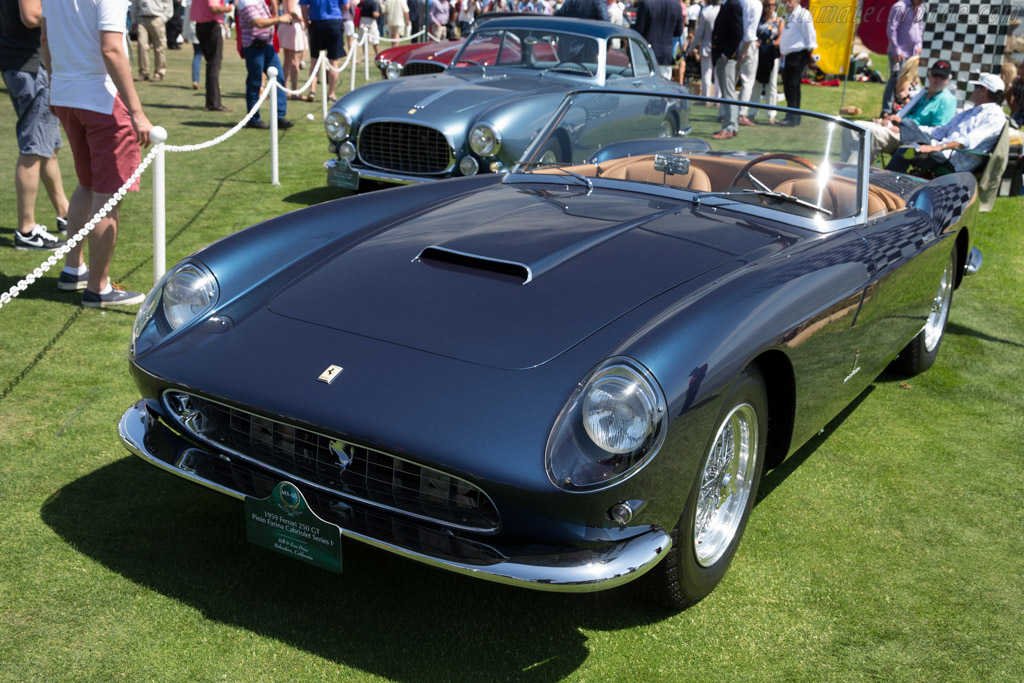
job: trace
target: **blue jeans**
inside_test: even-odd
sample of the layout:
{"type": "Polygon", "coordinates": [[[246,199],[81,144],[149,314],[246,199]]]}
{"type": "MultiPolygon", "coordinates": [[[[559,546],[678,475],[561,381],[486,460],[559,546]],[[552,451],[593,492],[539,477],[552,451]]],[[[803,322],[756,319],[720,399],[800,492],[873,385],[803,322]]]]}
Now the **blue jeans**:
{"type": "Polygon", "coordinates": [[[192,80],[195,84],[199,82],[200,70],[202,59],[202,49],[198,43],[194,43],[192,44],[194,52],[192,64],[192,80]]]}
{"type": "MultiPolygon", "coordinates": [[[[263,73],[272,66],[276,68],[278,72],[277,80],[280,87],[277,91],[277,107],[279,119],[286,115],[287,103],[286,94],[283,89],[284,85],[283,69],[277,54],[268,43],[260,47],[253,45],[244,48],[244,54],[247,68],[246,87],[245,95],[247,110],[252,110],[259,98],[263,73]]],[[[251,120],[256,121],[262,120],[258,111],[251,120]]]]}

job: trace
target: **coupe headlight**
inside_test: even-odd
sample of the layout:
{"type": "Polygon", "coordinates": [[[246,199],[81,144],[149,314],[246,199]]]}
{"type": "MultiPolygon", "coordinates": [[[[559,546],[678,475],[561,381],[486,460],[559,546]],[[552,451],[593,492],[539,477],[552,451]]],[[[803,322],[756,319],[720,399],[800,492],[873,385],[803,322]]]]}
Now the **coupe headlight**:
{"type": "Polygon", "coordinates": [[[560,415],[549,438],[546,453],[546,464],[550,480],[558,487],[568,490],[591,490],[605,487],[631,476],[655,455],[663,442],[667,428],[665,396],[654,378],[642,365],[628,358],[613,358],[601,364],[579,388],[560,415]]]}
{"type": "Polygon", "coordinates": [[[489,157],[497,154],[501,145],[501,141],[499,133],[488,124],[479,124],[470,130],[469,139],[469,146],[474,153],[481,157],[489,157]]]}
{"type": "Polygon", "coordinates": [[[148,295],[137,315],[133,328],[132,349],[135,354],[141,353],[186,324],[198,318],[213,309],[219,298],[219,286],[216,279],[206,267],[196,262],[187,261],[179,264],[166,273],[148,295]]]}
{"type": "Polygon", "coordinates": [[[327,113],[324,123],[326,132],[329,139],[339,142],[348,137],[351,127],[351,118],[342,110],[335,109],[327,113]]]}
{"type": "Polygon", "coordinates": [[[391,62],[386,66],[385,73],[385,77],[388,79],[394,79],[400,77],[402,73],[403,69],[403,65],[395,62],[391,62]]]}

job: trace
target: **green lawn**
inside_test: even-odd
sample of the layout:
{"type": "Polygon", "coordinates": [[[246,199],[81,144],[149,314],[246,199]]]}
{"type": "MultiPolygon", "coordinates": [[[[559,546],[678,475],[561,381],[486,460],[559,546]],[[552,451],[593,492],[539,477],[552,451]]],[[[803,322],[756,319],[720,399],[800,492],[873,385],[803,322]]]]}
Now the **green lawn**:
{"type": "MultiPolygon", "coordinates": [[[[650,611],[621,591],[584,595],[534,593],[462,578],[349,543],[340,578],[247,544],[241,504],[155,470],[125,452],[116,434],[117,418],[138,397],[126,369],[133,312],[82,310],[76,294],[56,291],[54,270],[0,311],[0,678],[4,680],[573,680],[577,681],[831,679],[1024,680],[1024,445],[1024,304],[1023,198],[1004,198],[978,222],[976,244],[985,252],[985,267],[956,293],[947,337],[935,368],[916,379],[882,375],[852,408],[793,458],[766,475],[742,548],[723,584],[707,599],[681,615],[650,611]]],[[[215,149],[168,157],[168,263],[251,223],[336,196],[323,186],[326,148],[317,105],[290,103],[297,126],[281,135],[281,186],[270,186],[268,135],[247,129],[215,149]]],[[[169,81],[139,88],[152,122],[168,128],[171,144],[195,144],[220,134],[242,115],[243,62],[227,53],[222,82],[231,114],[207,113],[188,73],[189,51],[171,52],[169,81]]],[[[112,274],[127,287],[144,291],[152,284],[150,173],[141,192],[127,197],[112,274]]],[[[3,102],[0,115],[0,290],[6,291],[43,258],[12,249],[14,138],[12,108],[3,102]]],[[[873,113],[883,86],[851,83],[845,101],[873,113]]],[[[806,106],[835,113],[841,89],[804,87],[806,106]]],[[[70,154],[62,155],[65,188],[75,188],[70,154]]],[[[53,225],[52,213],[40,198],[40,220],[53,225]]]]}

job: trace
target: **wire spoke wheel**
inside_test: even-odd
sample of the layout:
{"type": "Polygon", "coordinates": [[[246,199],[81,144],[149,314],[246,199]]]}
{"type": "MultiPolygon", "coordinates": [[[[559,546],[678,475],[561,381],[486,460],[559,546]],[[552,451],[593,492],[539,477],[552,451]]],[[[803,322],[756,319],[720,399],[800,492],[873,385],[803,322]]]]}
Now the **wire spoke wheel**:
{"type": "Polygon", "coordinates": [[[733,542],[742,520],[753,485],[753,473],[759,438],[756,412],[748,402],[736,406],[722,423],[702,473],[694,527],[694,548],[698,564],[706,567],[715,564],[733,542]]]}

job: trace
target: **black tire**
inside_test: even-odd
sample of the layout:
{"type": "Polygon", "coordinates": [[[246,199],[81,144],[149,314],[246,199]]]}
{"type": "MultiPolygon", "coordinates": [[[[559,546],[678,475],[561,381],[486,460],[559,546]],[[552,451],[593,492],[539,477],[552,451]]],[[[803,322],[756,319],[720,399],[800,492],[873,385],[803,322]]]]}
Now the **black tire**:
{"type": "Polygon", "coordinates": [[[953,296],[957,262],[957,249],[954,245],[940,280],[939,288],[933,303],[933,307],[924,327],[907,345],[891,363],[890,368],[905,375],[912,376],[925,372],[932,367],[938,355],[948,321],[953,296]]]}
{"type": "Polygon", "coordinates": [[[668,138],[678,137],[679,127],[677,115],[673,112],[668,112],[661,124],[661,129],[659,132],[659,137],[668,138]],[[669,133],[667,134],[666,128],[668,128],[669,133]]]}
{"type": "MultiPolygon", "coordinates": [[[[658,604],[676,610],[686,609],[711,593],[725,575],[738,547],[755,499],[764,461],[768,419],[767,394],[762,376],[756,365],[749,365],[738,377],[730,390],[691,487],[684,510],[672,533],[673,546],[667,557],[641,579],[647,596],[658,604]],[[725,443],[731,430],[733,436],[745,426],[754,428],[746,464],[743,468],[744,476],[737,488],[744,486],[746,490],[742,500],[720,499],[712,515],[717,522],[719,513],[730,520],[720,525],[725,529],[713,539],[706,538],[700,550],[695,542],[698,512],[707,513],[714,494],[701,505],[701,485],[720,496],[730,487],[723,478],[728,467],[720,467],[718,477],[712,476],[706,481],[705,476],[713,473],[715,466],[709,462],[716,455],[721,456],[722,451],[716,447],[725,443]],[[732,512],[722,513],[723,508],[732,512]]],[[[732,468],[737,466],[735,451],[727,462],[732,468]]],[[[710,528],[705,515],[704,531],[710,528]]]]}

